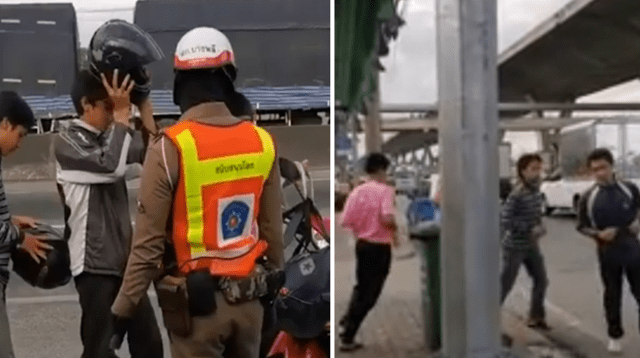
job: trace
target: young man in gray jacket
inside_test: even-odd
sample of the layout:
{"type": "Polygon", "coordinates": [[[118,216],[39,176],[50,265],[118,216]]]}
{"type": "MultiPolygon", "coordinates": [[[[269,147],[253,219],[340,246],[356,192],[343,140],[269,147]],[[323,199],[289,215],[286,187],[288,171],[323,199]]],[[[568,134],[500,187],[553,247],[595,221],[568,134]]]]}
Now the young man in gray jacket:
{"type": "MultiPolygon", "coordinates": [[[[71,268],[82,309],[81,328],[81,337],[84,347],[83,358],[104,357],[115,357],[115,353],[108,346],[114,328],[111,318],[110,308],[120,287],[131,245],[132,229],[125,177],[126,163],[142,162],[144,151],[142,145],[134,146],[134,131],[131,127],[131,105],[129,96],[134,83],[128,77],[118,86],[116,69],[111,84],[103,76],[102,81],[86,70],[77,74],[71,96],[81,119],[72,121],[69,127],[55,138],[55,150],[58,188],[65,210],[65,237],[69,243],[71,258],[71,268]]],[[[129,349],[132,357],[163,357],[160,333],[149,298],[144,295],[132,320],[128,332],[129,349]]],[[[141,106],[151,106],[147,98],[141,106]]],[[[141,109],[141,113],[149,112],[141,109]]]]}

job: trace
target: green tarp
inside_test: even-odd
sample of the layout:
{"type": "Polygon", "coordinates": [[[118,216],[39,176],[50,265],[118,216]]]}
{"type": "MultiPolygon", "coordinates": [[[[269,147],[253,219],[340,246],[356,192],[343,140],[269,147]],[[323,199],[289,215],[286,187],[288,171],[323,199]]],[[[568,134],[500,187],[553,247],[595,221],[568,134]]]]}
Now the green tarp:
{"type": "Polygon", "coordinates": [[[337,106],[352,112],[360,108],[363,98],[368,95],[374,88],[375,81],[373,67],[376,60],[376,42],[380,22],[387,20],[395,14],[395,8],[393,0],[335,0],[336,27],[335,32],[335,62],[336,84],[335,90],[337,106]]]}

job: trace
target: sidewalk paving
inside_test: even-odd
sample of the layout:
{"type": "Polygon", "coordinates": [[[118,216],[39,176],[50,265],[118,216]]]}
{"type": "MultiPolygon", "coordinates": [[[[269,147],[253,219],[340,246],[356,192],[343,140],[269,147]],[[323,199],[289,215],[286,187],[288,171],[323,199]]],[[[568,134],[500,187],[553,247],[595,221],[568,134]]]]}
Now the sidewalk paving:
{"type": "MultiPolygon", "coordinates": [[[[363,358],[367,357],[386,358],[413,358],[435,356],[425,349],[421,305],[420,258],[412,244],[405,235],[402,246],[394,250],[394,257],[391,270],[382,293],[376,305],[366,318],[355,340],[363,343],[365,347],[360,350],[348,353],[339,351],[339,341],[336,336],[336,358],[363,358]]],[[[522,316],[511,308],[504,308],[502,312],[502,330],[513,339],[512,354],[521,358],[567,358],[571,356],[542,334],[527,327],[522,316]]],[[[336,322],[340,319],[346,310],[354,281],[355,262],[354,243],[351,234],[337,225],[334,247],[336,251],[335,278],[336,322]]],[[[339,216],[337,212],[336,223],[339,216]]],[[[404,221],[400,220],[400,226],[404,221]]]]}

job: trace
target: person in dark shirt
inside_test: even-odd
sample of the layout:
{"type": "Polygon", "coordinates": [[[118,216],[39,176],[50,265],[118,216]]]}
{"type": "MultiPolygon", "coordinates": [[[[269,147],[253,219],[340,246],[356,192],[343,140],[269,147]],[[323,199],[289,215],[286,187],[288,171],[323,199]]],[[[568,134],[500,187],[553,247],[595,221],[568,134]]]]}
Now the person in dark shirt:
{"type": "MultiPolygon", "coordinates": [[[[11,216],[0,169],[0,358],[13,358],[14,356],[6,307],[6,287],[8,283],[10,270],[9,265],[12,250],[21,249],[29,253],[36,262],[46,258],[47,252],[53,247],[46,243],[46,238],[42,236],[32,235],[23,230],[35,227],[37,219],[20,216],[11,216]]],[[[29,129],[35,125],[35,119],[32,111],[26,102],[16,93],[12,91],[0,91],[0,164],[2,158],[11,155],[20,147],[22,140],[27,134],[29,129]]]]}
{"type": "Polygon", "coordinates": [[[596,243],[602,281],[604,285],[604,305],[609,337],[608,350],[617,354],[622,351],[621,339],[624,334],[621,317],[623,274],[627,277],[632,293],[636,300],[640,305],[640,243],[638,239],[640,224],[638,217],[640,206],[640,192],[637,186],[632,183],[619,180],[615,177],[613,169],[614,157],[608,149],[595,149],[588,157],[587,164],[597,183],[583,194],[579,203],[577,230],[583,234],[594,239],[596,243]]]}
{"type": "Polygon", "coordinates": [[[502,246],[503,262],[501,276],[501,304],[505,300],[512,288],[518,275],[520,266],[524,265],[533,281],[532,296],[528,323],[528,327],[548,329],[545,319],[544,299],[548,282],[544,261],[539,245],[539,239],[547,233],[542,222],[542,195],[539,188],[541,182],[542,158],[536,154],[525,154],[517,161],[517,167],[519,182],[508,196],[503,206],[501,214],[502,246]]]}

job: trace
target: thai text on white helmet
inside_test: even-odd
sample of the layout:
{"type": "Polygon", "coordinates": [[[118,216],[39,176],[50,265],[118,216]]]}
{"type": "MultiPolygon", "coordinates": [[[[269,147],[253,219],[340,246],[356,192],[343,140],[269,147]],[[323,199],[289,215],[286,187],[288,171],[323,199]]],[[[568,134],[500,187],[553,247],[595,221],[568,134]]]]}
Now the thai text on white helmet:
{"type": "Polygon", "coordinates": [[[179,70],[210,69],[221,68],[231,65],[235,73],[236,67],[234,53],[228,38],[221,32],[213,28],[205,27],[200,27],[191,30],[184,35],[179,41],[176,48],[174,62],[174,69],[179,70]]]}

